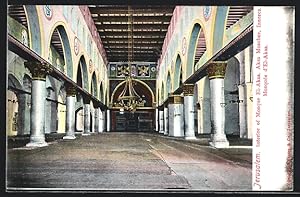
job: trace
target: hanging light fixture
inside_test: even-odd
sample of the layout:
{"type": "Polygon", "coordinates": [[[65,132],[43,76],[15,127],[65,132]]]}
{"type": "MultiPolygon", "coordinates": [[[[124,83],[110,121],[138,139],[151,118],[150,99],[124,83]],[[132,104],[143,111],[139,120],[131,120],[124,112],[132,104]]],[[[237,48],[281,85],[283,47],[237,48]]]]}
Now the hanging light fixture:
{"type": "Polygon", "coordinates": [[[141,98],[135,90],[133,86],[134,86],[132,76],[132,71],[133,51],[133,11],[131,7],[132,6],[128,6],[128,61],[129,71],[128,76],[125,76],[125,85],[123,90],[119,96],[117,100],[116,106],[122,107],[120,109],[120,113],[123,114],[124,110],[133,112],[136,111],[137,106],[144,106],[145,101],[141,98]]]}

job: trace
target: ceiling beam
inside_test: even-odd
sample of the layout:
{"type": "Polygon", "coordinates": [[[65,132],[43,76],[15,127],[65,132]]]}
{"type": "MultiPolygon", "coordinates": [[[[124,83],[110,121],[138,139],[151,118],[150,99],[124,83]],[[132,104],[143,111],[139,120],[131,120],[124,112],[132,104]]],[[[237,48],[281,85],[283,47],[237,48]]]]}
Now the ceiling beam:
{"type": "MultiPolygon", "coordinates": [[[[160,39],[164,39],[166,34],[166,32],[158,31],[147,31],[143,32],[133,31],[133,36],[143,36],[145,39],[145,35],[146,36],[151,38],[156,37],[158,36],[162,38],[160,39]]],[[[127,39],[128,39],[128,32],[99,32],[99,33],[101,37],[101,40],[105,35],[105,38],[120,36],[122,36],[127,39]]],[[[133,38],[136,39],[136,37],[133,38]]]]}
{"type": "MultiPolygon", "coordinates": [[[[168,29],[169,24],[134,24],[133,27],[133,29],[168,29]]],[[[100,25],[96,24],[96,28],[99,29],[128,29],[128,25],[126,24],[104,24],[100,25]]]]}
{"type": "MultiPolygon", "coordinates": [[[[133,13],[136,14],[162,13],[164,14],[166,13],[170,13],[172,14],[175,7],[176,6],[159,6],[161,7],[151,8],[133,8],[133,13]]],[[[128,9],[126,8],[121,8],[115,7],[117,8],[97,7],[89,7],[91,13],[94,14],[126,14],[128,13],[128,9]]]]}
{"type": "MultiPolygon", "coordinates": [[[[134,41],[134,47],[159,47],[157,46],[161,47],[162,45],[159,43],[135,43],[134,41]]],[[[105,46],[105,47],[110,48],[128,47],[128,43],[109,43],[109,46],[105,46]]]]}
{"type": "MultiPolygon", "coordinates": [[[[136,22],[170,22],[171,16],[133,16],[133,21],[136,22]]],[[[93,17],[95,22],[128,22],[128,17],[124,16],[100,16],[96,17],[93,17]]]]}

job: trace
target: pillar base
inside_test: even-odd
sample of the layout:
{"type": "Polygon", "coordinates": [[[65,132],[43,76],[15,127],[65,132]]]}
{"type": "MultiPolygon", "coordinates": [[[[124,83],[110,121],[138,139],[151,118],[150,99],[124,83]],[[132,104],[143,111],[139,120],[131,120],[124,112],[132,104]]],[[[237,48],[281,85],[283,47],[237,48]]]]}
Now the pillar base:
{"type": "Polygon", "coordinates": [[[162,133],[166,136],[168,136],[168,132],[166,132],[162,133]]]}
{"type": "Polygon", "coordinates": [[[64,136],[63,139],[72,140],[77,138],[73,135],[74,136],[64,136]]]}
{"type": "Polygon", "coordinates": [[[91,132],[87,132],[89,133],[82,133],[82,136],[87,136],[91,135],[91,132]]]}
{"type": "Polygon", "coordinates": [[[160,130],[159,133],[164,134],[164,131],[162,130],[160,130]]]}
{"type": "Polygon", "coordinates": [[[229,146],[229,144],[228,140],[227,140],[225,135],[214,135],[212,136],[212,140],[209,144],[214,147],[217,148],[228,148],[229,146]]]}
{"type": "Polygon", "coordinates": [[[26,147],[43,147],[48,146],[48,143],[46,142],[28,142],[30,143],[26,144],[26,147]]]}
{"type": "Polygon", "coordinates": [[[188,140],[195,140],[198,139],[194,136],[186,136],[185,139],[188,140]]]}

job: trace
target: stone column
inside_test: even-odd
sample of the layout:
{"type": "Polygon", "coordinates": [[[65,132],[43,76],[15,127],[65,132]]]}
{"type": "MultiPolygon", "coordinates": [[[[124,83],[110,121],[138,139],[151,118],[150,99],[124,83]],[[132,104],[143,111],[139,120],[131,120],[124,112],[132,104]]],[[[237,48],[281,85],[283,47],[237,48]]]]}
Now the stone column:
{"type": "Polygon", "coordinates": [[[246,94],[245,75],[245,51],[241,51],[237,56],[238,59],[240,63],[240,84],[238,85],[239,99],[242,102],[239,102],[239,122],[240,138],[247,138],[247,99],[246,94]]]}
{"type": "Polygon", "coordinates": [[[95,132],[95,108],[92,107],[92,105],[90,105],[90,117],[91,115],[90,120],[93,120],[90,122],[91,130],[90,132],[93,133],[95,132]]]}
{"type": "Polygon", "coordinates": [[[45,110],[46,88],[46,75],[53,71],[49,64],[37,62],[24,62],[25,66],[29,69],[32,75],[31,103],[30,126],[31,126],[30,131],[30,142],[25,146],[32,147],[42,147],[48,145],[45,140],[45,110]]]}
{"type": "Polygon", "coordinates": [[[185,139],[196,139],[195,134],[195,123],[194,118],[195,110],[193,94],[194,94],[194,84],[184,84],[183,88],[184,98],[184,116],[185,134],[185,139]]]}
{"type": "Polygon", "coordinates": [[[97,109],[99,110],[98,115],[98,128],[99,126],[98,132],[101,133],[104,131],[104,115],[100,107],[97,109]]]}
{"type": "Polygon", "coordinates": [[[155,131],[158,132],[159,130],[159,113],[158,106],[155,110],[155,115],[156,113],[155,120],[155,131]]]}
{"type": "Polygon", "coordinates": [[[224,148],[229,147],[229,143],[226,137],[225,132],[225,107],[226,107],[224,95],[224,79],[227,62],[213,62],[208,66],[207,70],[208,76],[210,80],[210,84],[211,104],[211,114],[212,134],[211,145],[217,148],[224,148]]]}
{"type": "Polygon", "coordinates": [[[164,133],[164,113],[163,108],[160,108],[159,111],[159,133],[164,133]]]}
{"type": "Polygon", "coordinates": [[[164,135],[168,135],[169,131],[168,132],[169,128],[168,130],[169,125],[168,110],[168,103],[167,100],[164,106],[164,135]]]}
{"type": "Polygon", "coordinates": [[[169,103],[168,107],[169,115],[169,136],[179,137],[183,137],[184,135],[184,119],[183,114],[184,116],[183,109],[183,97],[179,95],[171,95],[169,98],[169,103]]]}
{"type": "Polygon", "coordinates": [[[96,105],[94,109],[94,132],[97,132],[98,134],[99,130],[99,114],[100,108],[96,105]]]}
{"type": "Polygon", "coordinates": [[[70,84],[66,84],[66,95],[67,93],[66,102],[66,135],[62,138],[65,139],[75,139],[75,113],[76,91],[75,87],[70,84]]]}
{"type": "Polygon", "coordinates": [[[107,132],[110,132],[111,130],[111,121],[110,114],[111,116],[110,111],[111,110],[107,109],[107,118],[106,116],[107,122],[107,132]]]}
{"type": "Polygon", "coordinates": [[[239,104],[239,116],[240,134],[240,138],[246,138],[248,137],[247,128],[247,102],[246,92],[246,88],[245,84],[242,84],[238,86],[239,94],[239,99],[241,102],[239,104]]]}
{"type": "Polygon", "coordinates": [[[82,135],[85,136],[89,135],[91,134],[90,127],[91,122],[90,121],[90,111],[91,113],[90,104],[90,100],[86,98],[85,100],[84,98],[84,105],[83,109],[84,117],[84,129],[82,135]]]}

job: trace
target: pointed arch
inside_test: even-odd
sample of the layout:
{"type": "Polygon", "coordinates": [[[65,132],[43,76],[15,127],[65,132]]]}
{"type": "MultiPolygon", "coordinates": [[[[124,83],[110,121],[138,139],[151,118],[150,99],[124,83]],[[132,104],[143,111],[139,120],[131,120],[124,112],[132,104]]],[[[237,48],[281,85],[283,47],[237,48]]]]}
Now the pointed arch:
{"type": "Polygon", "coordinates": [[[174,80],[173,86],[173,90],[175,90],[180,87],[183,81],[182,80],[182,60],[179,54],[178,54],[176,59],[175,66],[175,72],[173,82],[174,80]]]}
{"type": "Polygon", "coordinates": [[[165,96],[164,88],[164,84],[162,83],[161,87],[160,100],[162,103],[164,100],[164,94],[165,96]]]}
{"type": "Polygon", "coordinates": [[[166,91],[165,91],[167,95],[166,94],[167,99],[172,90],[171,83],[171,76],[169,71],[168,73],[166,83],[166,91]]]}
{"type": "Polygon", "coordinates": [[[36,5],[25,5],[24,8],[26,16],[28,23],[28,28],[29,40],[30,48],[39,54],[42,54],[41,35],[40,25],[39,21],[39,17],[37,11],[36,5]]]}
{"type": "Polygon", "coordinates": [[[51,31],[51,37],[50,37],[48,45],[49,49],[49,54],[50,52],[50,47],[52,43],[52,40],[55,41],[54,47],[58,48],[59,52],[64,60],[64,63],[66,67],[66,72],[67,76],[73,79],[73,68],[72,51],[70,46],[70,42],[69,37],[64,26],[66,25],[60,22],[56,24],[55,24],[51,31]]]}
{"type": "Polygon", "coordinates": [[[104,98],[103,85],[101,84],[103,84],[101,81],[99,88],[99,98],[102,103],[104,103],[104,98]]]}
{"type": "MultiPolygon", "coordinates": [[[[155,99],[154,94],[151,88],[144,82],[140,80],[136,79],[132,79],[133,82],[137,82],[136,86],[138,86],[138,89],[142,91],[137,93],[141,96],[143,95],[149,98],[149,103],[151,103],[151,106],[155,99]]],[[[118,85],[116,87],[112,93],[111,98],[112,99],[110,99],[113,104],[116,99],[116,96],[119,96],[115,93],[119,92],[120,93],[122,92],[117,90],[124,88],[125,84],[126,81],[124,80],[118,85]]]]}
{"type": "Polygon", "coordinates": [[[90,84],[91,88],[91,94],[96,97],[98,96],[97,81],[95,71],[94,71],[92,75],[91,86],[90,84]]]}
{"type": "Polygon", "coordinates": [[[228,10],[229,10],[229,6],[217,6],[213,30],[213,35],[212,42],[213,40],[212,51],[214,55],[218,50],[222,48],[225,31],[226,27],[228,10]]]}
{"type": "Polygon", "coordinates": [[[194,69],[194,67],[206,50],[206,43],[204,30],[200,24],[199,23],[195,23],[193,26],[189,41],[187,57],[187,61],[186,74],[187,77],[191,75],[193,73],[194,69]]]}
{"type": "Polygon", "coordinates": [[[77,78],[76,82],[79,86],[88,91],[89,90],[88,77],[88,72],[86,62],[84,56],[82,55],[79,60],[77,72],[77,78]]]}

